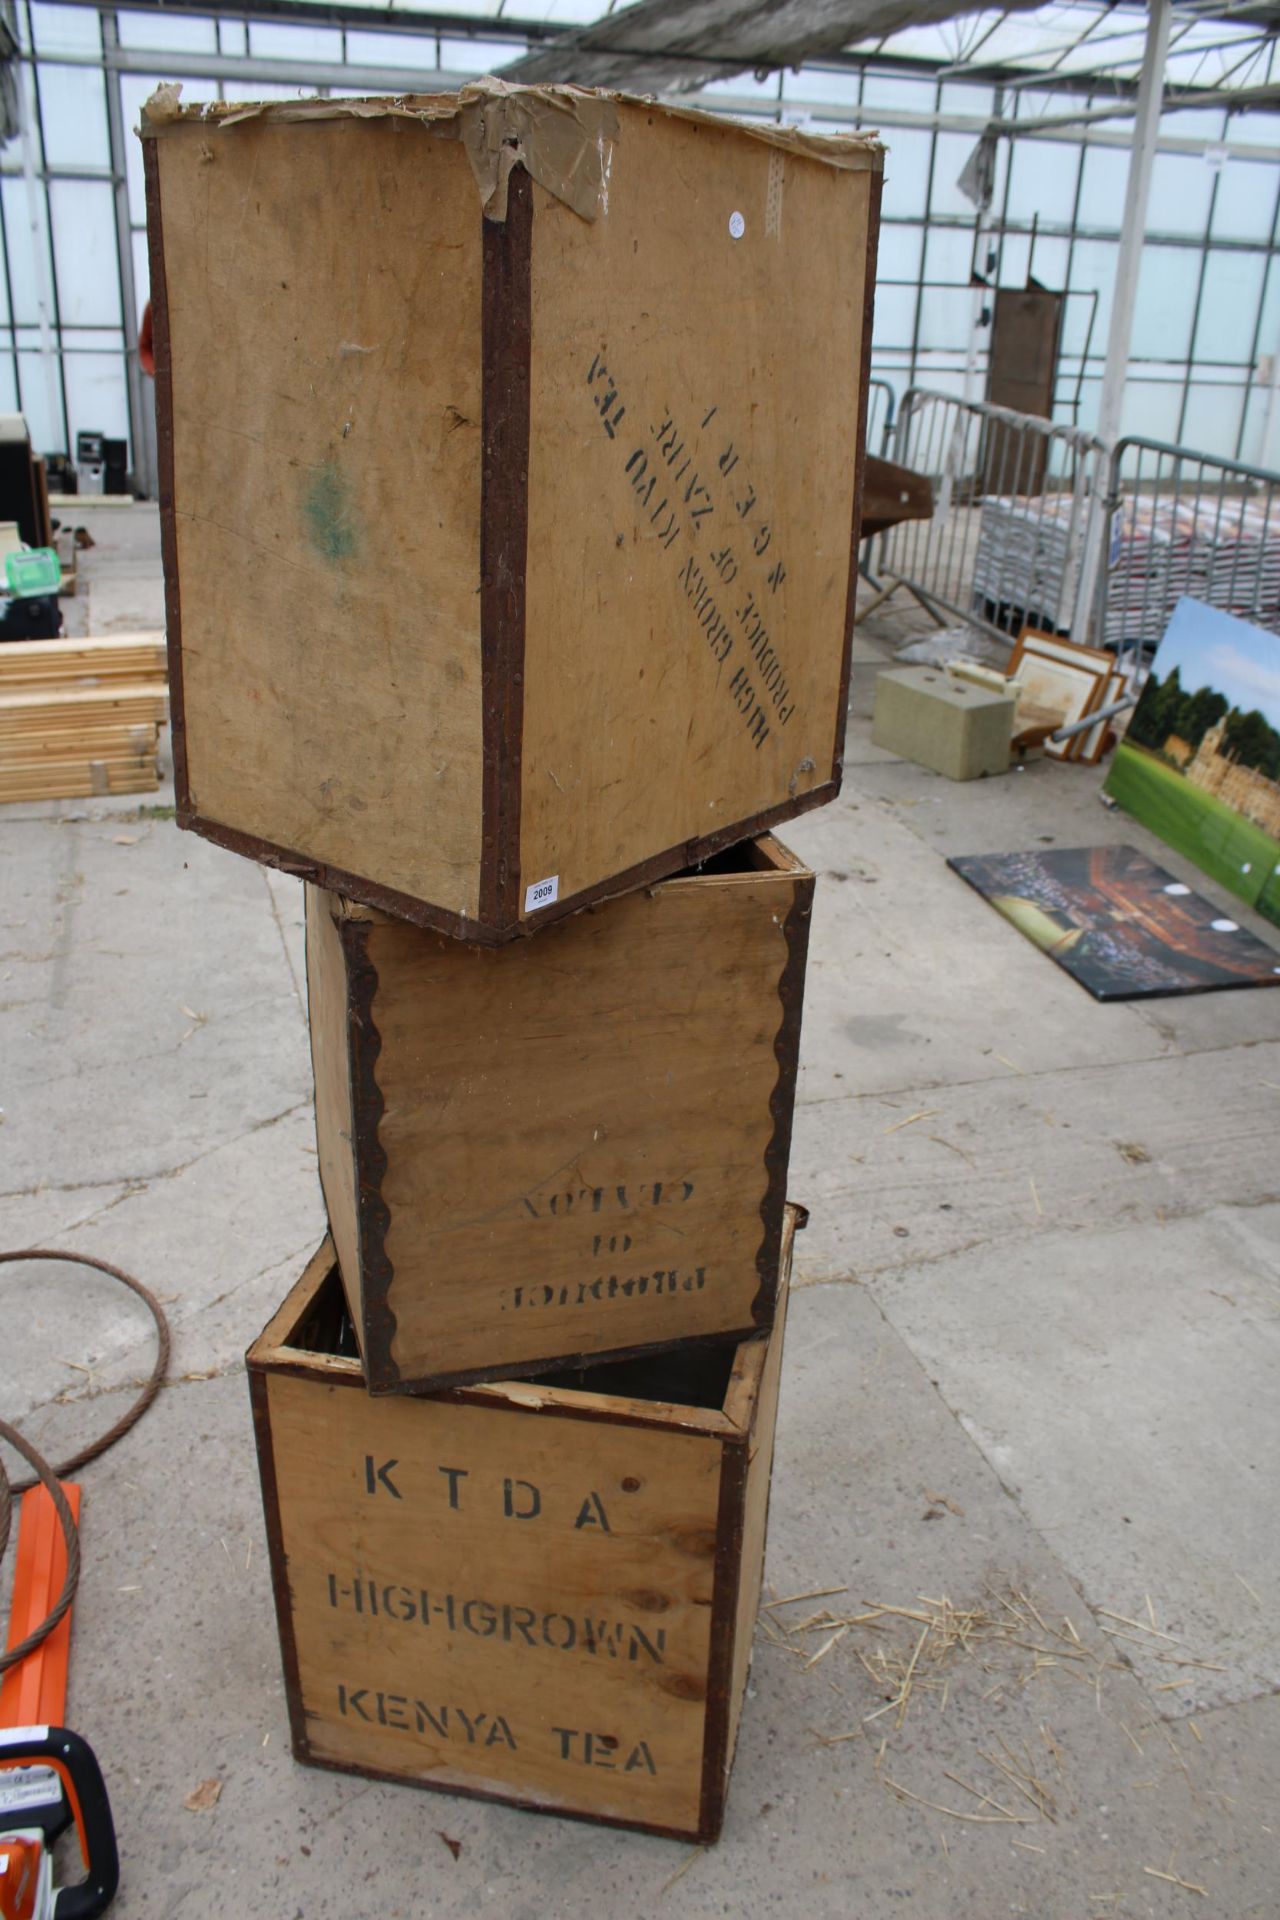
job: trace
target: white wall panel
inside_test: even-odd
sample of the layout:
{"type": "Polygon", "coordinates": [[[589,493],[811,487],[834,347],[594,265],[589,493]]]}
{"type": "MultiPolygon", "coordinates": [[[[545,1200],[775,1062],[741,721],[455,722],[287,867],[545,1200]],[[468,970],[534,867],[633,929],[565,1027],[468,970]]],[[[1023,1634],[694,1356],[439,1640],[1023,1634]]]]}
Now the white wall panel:
{"type": "Polygon", "coordinates": [[[1151,234],[1180,234],[1199,238],[1206,231],[1215,176],[1212,167],[1202,157],[1157,152],[1153,165],[1147,228],[1151,234]]]}
{"type": "Polygon", "coordinates": [[[1226,162],[1219,177],[1211,230],[1214,237],[1267,242],[1271,241],[1276,214],[1278,171],[1274,164],[1233,158],[1226,162]]]}
{"type": "Polygon", "coordinates": [[[121,45],[130,48],[211,54],[217,51],[217,23],[211,18],[149,12],[122,12],[117,14],[118,31],[121,45]]]}
{"type": "Polygon", "coordinates": [[[1009,192],[1006,217],[1010,220],[1030,222],[1035,216],[1040,222],[1068,226],[1072,221],[1080,162],[1079,149],[1041,141],[1014,141],[1010,167],[1009,192]]]}
{"type": "Polygon", "coordinates": [[[1179,439],[1199,451],[1225,459],[1234,459],[1246,388],[1239,385],[1226,386],[1201,385],[1190,388],[1179,439]]]}
{"type": "Polygon", "coordinates": [[[1078,222],[1082,228],[1119,232],[1126,189],[1129,155],[1125,149],[1089,145],[1085,150],[1081,183],[1078,222]]]}
{"type": "Polygon", "coordinates": [[[131,235],[134,270],[134,280],[136,311],[134,318],[135,331],[141,326],[142,316],[150,296],[150,267],[146,232],[134,230],[131,235]]]}
{"type": "Polygon", "coordinates": [[[47,292],[52,288],[52,262],[49,246],[44,193],[37,187],[34,197],[29,196],[23,177],[9,175],[0,182],[8,255],[9,274],[16,324],[35,324],[39,321],[42,287],[47,292]]]}
{"type": "Polygon", "coordinates": [[[927,131],[895,127],[884,135],[888,150],[885,162],[882,213],[885,218],[923,217],[926,208],[931,144],[931,136],[927,131]]]}
{"type": "Polygon", "coordinates": [[[1190,249],[1148,244],[1142,254],[1133,321],[1131,353],[1135,359],[1184,359],[1189,355],[1199,287],[1200,255],[1190,249]]]}
{"type": "Polygon", "coordinates": [[[914,331],[917,300],[917,289],[912,285],[887,285],[881,282],[876,289],[874,321],[874,352],[878,355],[882,349],[909,349],[914,331]]]}
{"type": "Polygon", "coordinates": [[[854,71],[805,67],[797,74],[788,70],[783,73],[782,96],[784,100],[800,100],[846,105],[852,110],[856,109],[860,92],[860,76],[854,71]]]}
{"type": "Polygon", "coordinates": [[[100,54],[101,40],[99,17],[93,8],[43,3],[45,0],[35,0],[30,9],[32,32],[37,53],[43,55],[59,53],[86,54],[100,54]]]}
{"type": "Polygon", "coordinates": [[[340,62],[342,58],[342,35],[340,30],[275,22],[251,22],[249,26],[249,52],[252,57],[327,62],[340,62]]]}
{"type": "Polygon", "coordinates": [[[1125,390],[1121,414],[1121,437],[1136,436],[1167,442],[1176,441],[1182,394],[1182,384],[1173,379],[1163,381],[1131,378],[1125,390]]]}
{"type": "Polygon", "coordinates": [[[55,378],[53,392],[50,392],[46,369],[39,348],[20,352],[17,356],[23,410],[33,446],[40,452],[66,451],[68,446],[62,409],[60,386],[55,378]]]}
{"type": "Polygon", "coordinates": [[[104,76],[100,70],[40,62],[38,68],[41,116],[46,162],[51,167],[98,169],[108,172],[110,163],[104,76]]]}
{"type": "Polygon", "coordinates": [[[1244,366],[1250,361],[1268,259],[1265,254],[1210,249],[1206,269],[1192,359],[1208,364],[1235,363],[1244,366]]]}
{"type": "Polygon", "coordinates": [[[124,356],[118,346],[114,352],[69,352],[65,357],[65,382],[71,444],[73,449],[76,435],[84,431],[100,431],[112,438],[128,438],[128,414],[124,356]]]}
{"type": "Polygon", "coordinates": [[[54,180],[49,187],[60,323],[65,326],[121,325],[119,270],[111,186],[75,180],[54,180]]]}

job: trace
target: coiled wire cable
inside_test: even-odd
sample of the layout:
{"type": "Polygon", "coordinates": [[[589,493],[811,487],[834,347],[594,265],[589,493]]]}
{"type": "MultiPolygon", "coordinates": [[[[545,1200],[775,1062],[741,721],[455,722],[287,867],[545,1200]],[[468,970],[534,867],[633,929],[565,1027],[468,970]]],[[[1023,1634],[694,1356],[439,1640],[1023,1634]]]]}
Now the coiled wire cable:
{"type": "Polygon", "coordinates": [[[136,1294],[149,1309],[156,1326],[157,1350],[150,1376],[124,1415],[104,1433],[54,1468],[11,1424],[0,1418],[0,1438],[16,1450],[32,1469],[32,1477],[12,1483],[0,1459],[0,1563],[6,1550],[12,1522],[13,1498],[39,1484],[44,1485],[54,1503],[66,1546],[67,1570],[62,1590],[47,1618],[22,1641],[0,1655],[0,1673],[14,1666],[43,1642],[70,1609],[78,1583],[81,1562],[78,1531],[59,1481],[102,1455],[135,1425],[153,1402],[167,1374],[171,1349],[170,1329],[164,1311],[154,1294],[140,1281],[122,1269],[96,1257],[56,1249],[32,1248],[0,1252],[0,1265],[23,1261],[50,1260],[90,1267],[108,1275],[136,1294]]]}

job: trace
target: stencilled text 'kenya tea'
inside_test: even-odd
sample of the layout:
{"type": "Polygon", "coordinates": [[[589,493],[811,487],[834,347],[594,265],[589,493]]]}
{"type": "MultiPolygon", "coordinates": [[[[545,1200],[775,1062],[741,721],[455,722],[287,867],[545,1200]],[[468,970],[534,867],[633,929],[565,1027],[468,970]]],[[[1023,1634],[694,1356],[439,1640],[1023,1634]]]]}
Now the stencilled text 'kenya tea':
{"type": "Polygon", "coordinates": [[[555,1726],[519,1738],[505,1715],[448,1704],[431,1704],[408,1694],[338,1683],[337,1702],[339,1716],[464,1747],[504,1747],[513,1752],[541,1745],[549,1756],[569,1764],[656,1776],[659,1771],[649,1744],[645,1739],[627,1740],[605,1732],[555,1726]]]}

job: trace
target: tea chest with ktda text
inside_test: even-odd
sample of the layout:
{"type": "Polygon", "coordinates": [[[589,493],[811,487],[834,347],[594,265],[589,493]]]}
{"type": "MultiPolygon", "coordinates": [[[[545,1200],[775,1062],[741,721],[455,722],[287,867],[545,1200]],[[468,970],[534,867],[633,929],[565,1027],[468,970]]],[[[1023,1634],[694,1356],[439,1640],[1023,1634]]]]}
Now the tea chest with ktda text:
{"type": "Polygon", "coordinates": [[[771,1335],[515,1383],[474,1385],[427,1396],[368,1395],[327,1241],[247,1357],[294,1750],[300,1761],[708,1842],[719,1834],[748,1673],[761,1578],[794,1210],[783,1242],[780,1309],[771,1335]]]}

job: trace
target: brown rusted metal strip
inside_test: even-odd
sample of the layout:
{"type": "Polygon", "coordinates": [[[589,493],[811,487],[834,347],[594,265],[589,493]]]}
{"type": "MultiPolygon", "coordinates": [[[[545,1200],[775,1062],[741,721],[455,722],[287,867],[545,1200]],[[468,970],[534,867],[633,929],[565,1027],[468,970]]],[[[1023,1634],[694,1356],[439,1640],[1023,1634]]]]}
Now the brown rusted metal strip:
{"type": "Polygon", "coordinates": [[[815,883],[813,874],[796,878],[793,900],[784,924],[787,954],[778,990],[782,1016],[773,1043],[779,1071],[769,1100],[773,1127],[764,1158],[768,1182],[760,1207],[764,1233],[757,1256],[759,1290],[752,1306],[757,1328],[771,1328],[776,1310],[780,1272],[809,939],[815,883]]]}
{"type": "Polygon", "coordinates": [[[375,1073],[382,1043],[374,1011],[379,977],[369,954],[370,924],[346,920],[339,929],[346,968],[347,1002],[347,1044],[349,1048],[352,1113],[352,1141],[356,1178],[358,1276],[345,1276],[348,1285],[359,1286],[359,1299],[348,1303],[362,1330],[361,1344],[367,1381],[371,1389],[393,1391],[399,1386],[399,1371],[394,1358],[397,1322],[389,1297],[394,1273],[386,1248],[391,1215],[382,1190],[389,1160],[378,1133],[386,1104],[375,1073]]]}
{"type": "Polygon", "coordinates": [[[249,1359],[247,1364],[253,1423],[258,1457],[271,1578],[280,1646],[293,1752],[300,1761],[310,1758],[297,1647],[293,1627],[293,1608],[283,1536],[270,1410],[270,1375],[275,1370],[249,1359]]]}
{"type": "Polygon", "coordinates": [[[533,182],[519,166],[510,174],[505,221],[484,220],[481,310],[482,340],[482,469],[480,563],[481,676],[483,745],[482,834],[479,919],[492,929],[513,924],[518,912],[529,460],[533,182]]]}

